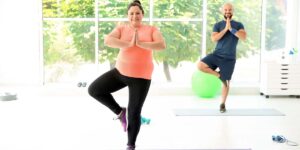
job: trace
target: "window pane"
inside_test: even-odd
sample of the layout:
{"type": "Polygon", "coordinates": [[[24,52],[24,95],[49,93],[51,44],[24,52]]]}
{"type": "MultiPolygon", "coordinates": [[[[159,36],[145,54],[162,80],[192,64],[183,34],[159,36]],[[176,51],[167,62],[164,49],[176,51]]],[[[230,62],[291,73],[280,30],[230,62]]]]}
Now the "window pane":
{"type": "Polygon", "coordinates": [[[200,0],[186,0],[174,1],[154,0],[154,17],[157,18],[201,18],[202,16],[202,1],[200,0]]]}
{"type": "Polygon", "coordinates": [[[173,82],[186,83],[190,83],[191,76],[193,71],[195,71],[196,67],[195,61],[199,58],[200,54],[201,44],[201,40],[202,22],[154,22],[155,26],[159,27],[164,37],[167,44],[167,48],[162,51],[154,51],[155,62],[159,63],[156,68],[153,82],[158,81],[159,83],[168,81],[169,80],[173,82]],[[163,76],[166,78],[161,78],[163,76]]]}
{"type": "Polygon", "coordinates": [[[90,64],[94,63],[95,57],[94,53],[95,45],[95,39],[94,22],[75,22],[53,21],[44,21],[43,29],[44,41],[44,53],[45,81],[46,83],[57,82],[73,82],[77,80],[85,75],[89,76],[90,72],[86,71],[92,66],[86,64],[90,64]]]}
{"type": "Polygon", "coordinates": [[[119,54],[119,49],[115,48],[112,48],[104,45],[104,37],[114,29],[120,22],[99,22],[99,29],[98,27],[99,33],[99,42],[98,40],[99,46],[99,61],[100,63],[109,62],[111,67],[115,67],[114,66],[116,59],[118,52],[119,54]]]}
{"type": "MultiPolygon", "coordinates": [[[[131,1],[112,0],[99,0],[99,18],[122,18],[127,17],[127,8],[131,1]]],[[[144,17],[149,17],[149,0],[141,0],[141,3],[143,8],[145,12],[144,17]]]]}
{"type": "Polygon", "coordinates": [[[266,45],[265,49],[268,51],[276,50],[285,48],[286,24],[286,0],[267,0],[266,4],[267,2],[266,8],[267,6],[266,15],[266,41],[266,45]]]}
{"type": "MultiPolygon", "coordinates": [[[[79,18],[77,22],[52,21],[51,18],[55,17],[62,18],[66,17],[71,18],[78,18],[87,17],[100,20],[98,28],[98,53],[98,60],[100,64],[109,62],[113,66],[119,50],[105,46],[103,45],[104,36],[110,32],[115,27],[119,20],[112,22],[104,22],[100,19],[123,18],[120,21],[127,18],[127,5],[133,1],[123,0],[101,0],[97,1],[99,18],[95,18],[94,12],[95,0],[43,0],[43,17],[49,20],[44,22],[45,29],[44,34],[45,64],[49,67],[60,63],[56,56],[61,55],[70,59],[63,59],[63,62],[72,66],[78,66],[78,64],[93,64],[95,61],[95,39],[94,22],[80,22],[79,18]],[[81,26],[82,31],[77,31],[79,27],[75,28],[72,24],[86,24],[81,26]],[[81,59],[73,59],[78,56],[81,59]],[[68,52],[64,52],[70,49],[72,49],[68,52]],[[74,41],[75,37],[78,40],[74,41]],[[82,51],[82,53],[77,52],[82,51]]],[[[153,2],[153,14],[154,20],[150,20],[155,26],[159,27],[165,38],[167,45],[167,49],[160,51],[154,51],[154,57],[156,66],[153,77],[154,82],[165,82],[170,81],[174,83],[190,83],[190,78],[192,74],[196,69],[196,63],[201,54],[202,49],[202,1],[196,0],[172,1],[145,0],[141,0],[143,6],[145,11],[145,18],[150,18],[150,6],[149,2],[153,2]],[[161,79],[161,75],[167,77],[161,79]],[[179,19],[184,17],[184,21],[179,19]]],[[[235,7],[234,19],[243,23],[248,34],[245,42],[239,41],[237,49],[237,54],[238,60],[234,74],[233,81],[258,81],[259,69],[260,38],[261,20],[261,0],[234,0],[233,3],[235,7]],[[247,3],[247,7],[243,6],[247,3]]],[[[207,6],[208,10],[206,18],[207,18],[206,53],[214,51],[215,43],[211,42],[210,37],[214,23],[222,19],[223,17],[219,10],[225,0],[207,1],[207,6]]],[[[60,78],[57,78],[58,81],[64,81],[60,78]]],[[[105,70],[110,69],[105,66],[105,70]]],[[[49,72],[46,76],[50,77],[49,72]]]]}
{"type": "Polygon", "coordinates": [[[90,18],[95,16],[94,9],[94,5],[95,1],[93,0],[43,0],[43,17],[48,18],[70,18],[75,17],[86,18],[90,18]]]}

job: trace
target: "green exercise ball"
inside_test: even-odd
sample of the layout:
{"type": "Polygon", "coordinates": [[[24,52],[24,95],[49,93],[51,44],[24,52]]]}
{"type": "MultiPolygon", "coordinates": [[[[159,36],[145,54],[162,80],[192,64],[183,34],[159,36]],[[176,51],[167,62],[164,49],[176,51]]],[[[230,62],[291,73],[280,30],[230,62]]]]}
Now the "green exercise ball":
{"type": "Polygon", "coordinates": [[[221,81],[215,76],[198,70],[194,72],[192,76],[192,89],[195,94],[200,97],[205,98],[212,98],[216,96],[220,90],[221,88],[221,81]]]}

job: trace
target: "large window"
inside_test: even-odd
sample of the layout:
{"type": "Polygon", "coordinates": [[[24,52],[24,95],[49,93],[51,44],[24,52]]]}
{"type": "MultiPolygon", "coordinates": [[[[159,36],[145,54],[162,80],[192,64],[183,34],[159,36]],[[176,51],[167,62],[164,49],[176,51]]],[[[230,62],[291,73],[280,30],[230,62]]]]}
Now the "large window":
{"type": "MultiPolygon", "coordinates": [[[[122,1],[118,0],[43,0],[43,4],[44,66],[44,79],[45,83],[73,83],[82,80],[92,80],[97,76],[113,67],[118,53],[118,49],[110,48],[103,45],[103,39],[117,24],[126,23],[127,5],[131,0],[122,1]]],[[[151,0],[141,0],[143,6],[145,10],[144,23],[155,25],[160,29],[164,36],[168,47],[163,51],[154,51],[154,58],[155,68],[153,76],[153,83],[172,83],[189,85],[192,74],[196,69],[196,62],[214,49],[215,43],[211,42],[210,37],[212,30],[213,24],[222,19],[220,8],[225,1],[221,0],[210,1],[208,0],[177,0],[173,1],[151,0]]],[[[258,82],[259,78],[259,69],[261,26],[261,1],[253,0],[232,0],[235,7],[234,19],[243,23],[248,34],[248,39],[244,42],[240,41],[238,47],[238,60],[233,78],[233,81],[237,83],[258,82]]]]}
{"type": "Polygon", "coordinates": [[[157,62],[153,80],[154,82],[163,83],[187,84],[191,82],[190,81],[192,73],[196,69],[195,61],[199,58],[202,44],[202,25],[203,27],[202,18],[202,6],[203,2],[200,0],[188,0],[174,1],[170,2],[158,0],[154,0],[153,17],[150,21],[155,25],[159,27],[165,38],[167,45],[167,49],[161,52],[154,52],[155,62],[157,62]],[[160,78],[163,76],[165,78],[160,78]]]}
{"type": "MultiPolygon", "coordinates": [[[[118,49],[108,47],[103,45],[104,36],[107,34],[118,24],[127,22],[127,6],[130,1],[108,0],[90,1],[66,0],[43,0],[43,13],[44,21],[43,25],[44,45],[44,77],[45,83],[73,83],[82,80],[92,80],[91,76],[95,76],[107,71],[114,66],[116,57],[118,53],[118,49]]],[[[191,75],[195,68],[195,62],[200,56],[202,32],[202,1],[196,0],[167,1],[153,0],[141,0],[142,4],[145,10],[144,23],[156,25],[162,32],[168,45],[167,49],[163,51],[154,51],[154,57],[155,69],[153,77],[153,82],[163,82],[167,83],[174,82],[188,83],[191,75]],[[186,79],[182,78],[182,73],[186,73],[186,79]]]]}
{"type": "Polygon", "coordinates": [[[268,0],[264,1],[265,5],[264,10],[265,10],[264,17],[265,23],[264,21],[263,34],[262,56],[262,60],[265,61],[274,61],[274,59],[281,59],[282,56],[285,55],[284,52],[286,48],[286,36],[287,30],[286,32],[287,20],[287,1],[285,0],[268,0]]]}
{"type": "Polygon", "coordinates": [[[43,33],[44,75],[44,83],[73,83],[90,77],[92,72],[95,72],[95,67],[92,67],[95,62],[95,34],[96,36],[95,15],[94,8],[95,4],[94,0],[43,0],[43,33]]]}

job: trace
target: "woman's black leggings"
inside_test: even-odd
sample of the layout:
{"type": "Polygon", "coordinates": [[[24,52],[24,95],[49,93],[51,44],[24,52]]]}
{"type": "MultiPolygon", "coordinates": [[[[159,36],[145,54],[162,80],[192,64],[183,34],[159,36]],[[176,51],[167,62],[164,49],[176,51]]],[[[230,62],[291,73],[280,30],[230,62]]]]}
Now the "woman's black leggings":
{"type": "Polygon", "coordinates": [[[141,123],[140,118],[143,105],[150,87],[151,81],[146,79],[138,78],[134,78],[121,75],[117,69],[112,69],[104,74],[98,78],[89,86],[88,91],[91,96],[106,106],[117,115],[122,111],[122,109],[113,97],[111,93],[119,90],[127,86],[129,90],[129,102],[127,108],[128,113],[127,119],[128,117],[128,126],[127,130],[128,138],[128,145],[135,145],[135,142],[140,129],[141,123]]]}

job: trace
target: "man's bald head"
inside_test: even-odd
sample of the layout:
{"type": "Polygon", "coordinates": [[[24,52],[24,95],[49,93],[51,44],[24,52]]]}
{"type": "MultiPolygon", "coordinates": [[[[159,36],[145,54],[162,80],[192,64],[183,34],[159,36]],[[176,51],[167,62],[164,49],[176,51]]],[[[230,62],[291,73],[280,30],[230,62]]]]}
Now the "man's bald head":
{"type": "Polygon", "coordinates": [[[233,15],[233,9],[234,9],[232,4],[230,3],[225,3],[222,7],[222,12],[224,16],[225,19],[230,18],[231,19],[233,15]]]}

